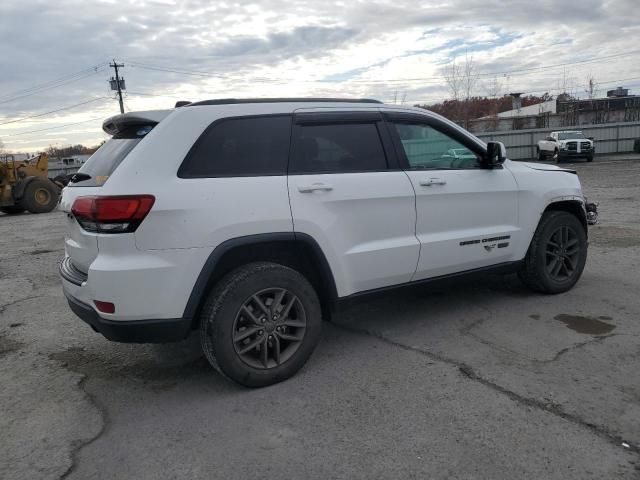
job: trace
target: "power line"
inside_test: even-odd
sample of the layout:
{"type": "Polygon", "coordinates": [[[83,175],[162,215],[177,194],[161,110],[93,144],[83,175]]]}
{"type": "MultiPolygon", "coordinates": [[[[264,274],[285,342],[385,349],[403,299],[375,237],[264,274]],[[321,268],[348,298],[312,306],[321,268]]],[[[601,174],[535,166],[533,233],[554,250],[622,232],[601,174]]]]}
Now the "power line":
{"type": "MultiPolygon", "coordinates": [[[[521,74],[525,72],[532,72],[549,69],[574,65],[593,63],[608,59],[621,57],[639,54],[640,50],[633,51],[606,56],[591,58],[593,59],[571,62],[570,62],[527,68],[496,72],[489,72],[479,73],[474,76],[503,76],[521,74]]],[[[388,79],[360,80],[356,79],[348,81],[356,83],[370,83],[393,82],[421,81],[426,80],[441,80],[445,78],[444,76],[434,76],[432,77],[424,77],[401,79],[388,79]]],[[[333,82],[328,80],[324,80],[322,82],[333,82]]]]}
{"type": "Polygon", "coordinates": [[[90,122],[100,120],[105,118],[103,117],[97,117],[86,120],[52,127],[16,133],[14,134],[5,135],[2,137],[11,137],[24,135],[34,133],[50,130],[72,126],[90,122]]]}
{"type": "Polygon", "coordinates": [[[75,104],[42,113],[24,117],[4,122],[0,122],[0,125],[3,125],[20,122],[29,119],[36,118],[61,111],[67,110],[83,105],[97,101],[106,99],[110,99],[110,97],[103,96],[103,97],[92,98],[92,99],[75,104]]]}
{"type": "MultiPolygon", "coordinates": [[[[605,56],[595,57],[585,60],[576,61],[526,68],[493,72],[486,72],[475,74],[479,77],[492,76],[498,76],[526,74],[537,71],[569,66],[593,63],[608,59],[624,57],[640,53],[640,49],[634,51],[624,52],[605,56]]],[[[143,69],[201,77],[226,78],[231,77],[220,74],[215,74],[207,72],[182,69],[129,61],[128,63],[143,69]]],[[[427,81],[440,81],[445,79],[444,75],[437,76],[408,78],[402,79],[397,78],[379,79],[364,79],[342,80],[343,83],[351,83],[374,84],[385,83],[427,81]]],[[[248,78],[247,81],[251,81],[265,83],[286,83],[291,81],[288,79],[260,77],[256,78],[248,78]]],[[[341,83],[332,80],[321,79],[317,80],[297,80],[298,82],[313,83],[341,83]]]]}
{"type": "Polygon", "coordinates": [[[0,99],[4,99],[4,98],[22,94],[51,85],[51,84],[66,80],[76,76],[91,72],[107,64],[106,62],[100,64],[68,74],[53,80],[19,90],[13,92],[8,94],[0,95],[0,99]]]}
{"type": "Polygon", "coordinates": [[[223,78],[228,78],[228,76],[221,74],[217,74],[208,72],[196,71],[185,69],[169,67],[138,62],[126,61],[129,65],[144,69],[164,72],[184,74],[187,75],[208,77],[223,78]]]}
{"type": "Polygon", "coordinates": [[[82,76],[70,79],[66,81],[51,85],[47,87],[42,88],[12,98],[1,100],[0,104],[3,104],[34,95],[49,90],[78,81],[96,74],[102,71],[101,69],[97,69],[94,71],[89,73],[82,76]]]}

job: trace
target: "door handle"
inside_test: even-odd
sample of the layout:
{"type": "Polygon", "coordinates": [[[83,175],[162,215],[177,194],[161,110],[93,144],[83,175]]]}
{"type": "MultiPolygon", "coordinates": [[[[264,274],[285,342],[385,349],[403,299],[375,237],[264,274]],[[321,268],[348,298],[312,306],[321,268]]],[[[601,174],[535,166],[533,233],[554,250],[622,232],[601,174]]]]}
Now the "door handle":
{"type": "Polygon", "coordinates": [[[420,180],[419,184],[422,186],[444,185],[446,184],[446,180],[439,178],[430,178],[428,179],[420,180]]]}
{"type": "Polygon", "coordinates": [[[331,185],[322,183],[315,183],[311,185],[302,186],[298,186],[298,191],[301,193],[310,193],[316,191],[330,191],[334,188],[331,185]]]}

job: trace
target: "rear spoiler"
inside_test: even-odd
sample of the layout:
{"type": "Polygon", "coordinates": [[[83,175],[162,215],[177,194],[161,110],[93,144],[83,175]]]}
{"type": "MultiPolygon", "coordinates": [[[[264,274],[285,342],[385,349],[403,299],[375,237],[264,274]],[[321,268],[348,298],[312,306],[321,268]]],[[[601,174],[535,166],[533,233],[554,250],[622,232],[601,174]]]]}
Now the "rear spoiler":
{"type": "Polygon", "coordinates": [[[104,120],[102,128],[106,133],[113,136],[127,128],[138,125],[155,125],[165,118],[173,110],[154,110],[152,111],[147,111],[127,113],[114,116],[104,120]]]}

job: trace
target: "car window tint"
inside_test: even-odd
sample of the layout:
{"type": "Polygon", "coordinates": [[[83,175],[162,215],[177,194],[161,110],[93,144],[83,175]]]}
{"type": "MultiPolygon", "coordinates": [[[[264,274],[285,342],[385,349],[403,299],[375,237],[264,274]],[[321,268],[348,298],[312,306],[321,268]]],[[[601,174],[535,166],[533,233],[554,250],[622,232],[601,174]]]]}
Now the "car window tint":
{"type": "Polygon", "coordinates": [[[458,141],[444,134],[430,126],[422,124],[396,123],[395,126],[411,169],[459,169],[478,168],[480,165],[478,156],[458,141]]]}
{"type": "Polygon", "coordinates": [[[295,129],[290,171],[294,173],[333,173],[375,171],[383,170],[387,168],[386,158],[377,128],[376,123],[349,123],[341,124],[301,125],[295,129]]]}
{"type": "Polygon", "coordinates": [[[215,123],[206,130],[189,153],[179,172],[179,177],[257,176],[262,175],[286,175],[290,139],[291,121],[290,116],[264,116],[226,119],[215,123]]]}
{"type": "Polygon", "coordinates": [[[104,143],[80,168],[78,173],[83,173],[90,176],[84,180],[70,181],[68,185],[70,187],[83,186],[102,186],[128,155],[154,127],[153,125],[136,125],[128,128],[118,133],[104,143]]]}

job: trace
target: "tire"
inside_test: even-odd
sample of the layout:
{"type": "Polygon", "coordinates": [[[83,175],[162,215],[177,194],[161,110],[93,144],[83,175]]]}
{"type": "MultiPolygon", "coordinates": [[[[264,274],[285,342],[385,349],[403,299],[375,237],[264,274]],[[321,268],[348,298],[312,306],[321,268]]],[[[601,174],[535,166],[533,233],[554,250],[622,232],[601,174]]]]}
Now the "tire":
{"type": "Polygon", "coordinates": [[[554,150],[553,157],[552,157],[555,163],[560,164],[562,161],[558,149],[554,150]]]}
{"type": "Polygon", "coordinates": [[[57,204],[59,193],[57,186],[50,181],[37,178],[29,183],[26,188],[21,203],[30,213],[46,213],[52,211],[57,204]]]}
{"type": "Polygon", "coordinates": [[[544,161],[545,159],[545,155],[543,151],[538,147],[537,148],[537,155],[538,161],[544,161]]]}
{"type": "Polygon", "coordinates": [[[200,317],[200,338],[204,353],[212,366],[221,373],[236,382],[247,387],[262,387],[280,382],[294,375],[307,361],[320,340],[322,319],[320,302],[312,286],[305,277],[293,269],[275,263],[262,262],[248,264],[233,271],[218,282],[207,298],[200,317]],[[272,310],[272,304],[282,290],[286,292],[276,307],[272,310]],[[260,308],[256,297],[269,313],[260,308]],[[288,308],[288,313],[281,315],[288,308]],[[239,338],[235,342],[234,335],[239,338]]]}
{"type": "Polygon", "coordinates": [[[575,215],[561,211],[551,211],[544,213],[534,235],[525,258],[523,267],[518,273],[519,277],[524,284],[535,291],[550,294],[555,294],[568,291],[575,285],[582,273],[586,262],[587,252],[587,242],[586,235],[583,225],[575,215]],[[558,272],[554,274],[557,268],[558,272]]]}
{"type": "Polygon", "coordinates": [[[10,215],[23,213],[25,210],[25,208],[19,205],[12,205],[14,206],[10,206],[0,207],[0,211],[6,214],[10,215]]]}
{"type": "Polygon", "coordinates": [[[593,162],[594,156],[595,155],[592,155],[587,157],[587,162],[593,162]]]}

